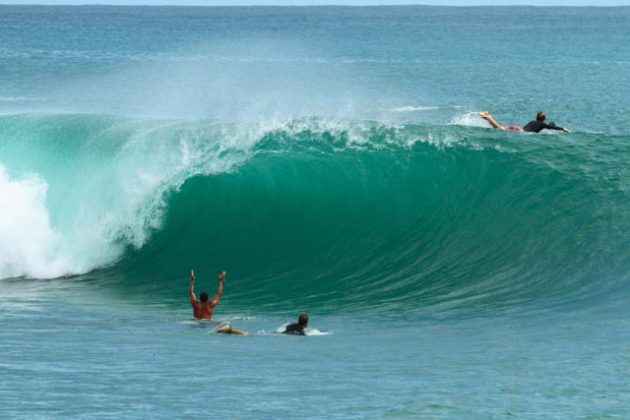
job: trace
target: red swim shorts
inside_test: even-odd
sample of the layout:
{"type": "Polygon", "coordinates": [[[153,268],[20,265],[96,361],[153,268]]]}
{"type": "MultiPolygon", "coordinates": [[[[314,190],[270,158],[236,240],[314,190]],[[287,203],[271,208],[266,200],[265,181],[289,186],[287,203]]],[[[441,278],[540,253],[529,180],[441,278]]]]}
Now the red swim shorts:
{"type": "Polygon", "coordinates": [[[520,126],[504,126],[502,127],[504,131],[511,131],[518,132],[522,132],[525,130],[520,126]]]}

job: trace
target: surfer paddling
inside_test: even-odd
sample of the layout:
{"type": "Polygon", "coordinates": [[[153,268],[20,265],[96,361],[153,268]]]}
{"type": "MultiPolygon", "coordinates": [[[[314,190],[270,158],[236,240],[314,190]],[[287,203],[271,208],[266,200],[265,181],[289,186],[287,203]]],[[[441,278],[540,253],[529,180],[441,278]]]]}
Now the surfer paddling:
{"type": "Polygon", "coordinates": [[[299,315],[298,322],[293,324],[287,325],[285,329],[282,333],[292,335],[306,335],[305,331],[304,331],[308,324],[309,319],[307,314],[303,313],[304,314],[299,315]]]}
{"type": "MultiPolygon", "coordinates": [[[[219,274],[218,279],[219,285],[216,293],[214,297],[211,301],[208,301],[208,293],[204,291],[200,294],[200,300],[198,300],[194,292],[195,276],[194,270],[191,270],[191,276],[189,290],[189,294],[195,318],[201,320],[211,320],[214,309],[218,304],[223,292],[223,283],[225,279],[226,273],[225,271],[219,274]]],[[[246,335],[245,332],[234,328],[230,325],[226,325],[217,329],[215,332],[225,334],[246,335]]]]}
{"type": "Polygon", "coordinates": [[[523,127],[515,125],[513,126],[502,126],[487,112],[480,112],[479,115],[482,119],[486,120],[493,128],[506,131],[525,132],[533,132],[537,133],[544,129],[559,130],[566,132],[570,131],[569,129],[557,126],[554,122],[549,124],[545,123],[546,115],[544,112],[538,112],[535,121],[531,121],[523,127]]]}

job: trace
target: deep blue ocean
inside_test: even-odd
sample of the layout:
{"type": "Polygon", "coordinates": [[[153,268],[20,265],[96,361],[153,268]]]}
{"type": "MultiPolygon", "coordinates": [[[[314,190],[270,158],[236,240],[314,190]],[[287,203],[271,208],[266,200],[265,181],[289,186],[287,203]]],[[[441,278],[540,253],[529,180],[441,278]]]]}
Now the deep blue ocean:
{"type": "Polygon", "coordinates": [[[0,418],[536,418],[630,418],[630,8],[478,7],[91,7],[0,6],[0,418]],[[194,321],[187,292],[190,269],[197,272],[197,291],[216,292],[218,272],[227,271],[224,294],[210,323],[194,321]],[[571,132],[514,133],[491,129],[477,114],[488,110],[502,125],[524,125],[540,111],[571,132]],[[303,311],[311,316],[307,337],[277,334],[303,311]],[[249,333],[247,337],[217,335],[214,330],[225,321],[249,333]]]}

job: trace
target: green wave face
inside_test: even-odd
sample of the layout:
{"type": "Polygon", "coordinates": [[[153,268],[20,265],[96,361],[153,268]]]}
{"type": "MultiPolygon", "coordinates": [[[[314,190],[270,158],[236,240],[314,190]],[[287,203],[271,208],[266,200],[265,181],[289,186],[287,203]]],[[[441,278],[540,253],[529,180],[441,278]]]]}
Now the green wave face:
{"type": "MultiPolygon", "coordinates": [[[[94,115],[23,115],[0,118],[2,131],[0,184],[25,196],[26,217],[4,211],[41,238],[36,244],[26,244],[0,262],[1,276],[53,277],[99,270],[99,279],[126,293],[138,292],[166,301],[182,299],[189,269],[196,268],[200,288],[214,292],[216,272],[228,270],[224,303],[235,308],[282,311],[304,306],[331,313],[415,313],[438,306],[442,311],[518,307],[534,301],[569,305],[617,296],[628,278],[628,170],[621,157],[628,154],[628,142],[621,138],[576,134],[565,136],[508,135],[474,127],[398,125],[377,122],[316,118],[270,123],[222,123],[215,121],[133,120],[94,115]]],[[[6,248],[19,234],[9,232],[2,246],[6,248]]]]}

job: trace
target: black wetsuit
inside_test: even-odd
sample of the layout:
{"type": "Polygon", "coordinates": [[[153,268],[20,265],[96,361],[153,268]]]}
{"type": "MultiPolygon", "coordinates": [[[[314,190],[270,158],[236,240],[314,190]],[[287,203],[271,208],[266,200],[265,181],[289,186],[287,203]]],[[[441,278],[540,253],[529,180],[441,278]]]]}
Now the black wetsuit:
{"type": "Polygon", "coordinates": [[[304,328],[297,323],[292,324],[288,325],[283,333],[283,334],[298,335],[305,335],[304,328]]]}
{"type": "Polygon", "coordinates": [[[523,131],[529,132],[533,132],[537,133],[544,129],[560,130],[564,130],[564,128],[558,126],[554,124],[556,123],[547,124],[543,122],[537,121],[532,121],[523,127],[523,131]]]}

